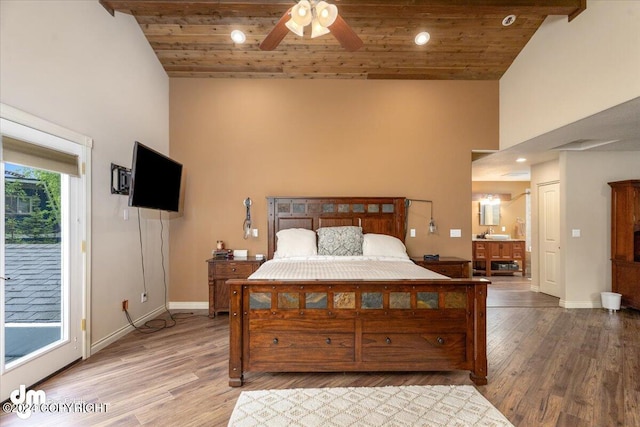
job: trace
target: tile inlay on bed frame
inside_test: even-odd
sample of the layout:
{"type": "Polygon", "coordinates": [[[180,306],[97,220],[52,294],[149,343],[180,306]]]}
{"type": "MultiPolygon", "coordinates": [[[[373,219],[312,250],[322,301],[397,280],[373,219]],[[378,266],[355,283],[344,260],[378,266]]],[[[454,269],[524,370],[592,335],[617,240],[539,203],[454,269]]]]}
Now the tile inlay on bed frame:
{"type": "Polygon", "coordinates": [[[306,309],[327,309],[327,293],[306,293],[305,297],[306,309]]]}
{"type": "Polygon", "coordinates": [[[391,309],[411,309],[411,293],[407,292],[390,292],[389,305],[391,309]]]}
{"type": "Polygon", "coordinates": [[[422,309],[438,309],[438,292],[417,292],[417,308],[422,309]]]}
{"type": "Polygon", "coordinates": [[[249,304],[251,309],[271,309],[271,293],[257,292],[250,292],[250,300],[249,304]]]}
{"type": "Polygon", "coordinates": [[[290,293],[286,292],[284,293],[278,293],[278,309],[299,309],[299,293],[290,293]]]}
{"type": "Polygon", "coordinates": [[[364,309],[383,309],[383,297],[382,293],[378,292],[362,292],[361,297],[361,307],[364,309]]]}
{"type": "MultiPolygon", "coordinates": [[[[302,301],[305,309],[328,309],[329,294],[325,292],[276,292],[278,310],[294,310],[303,308],[302,301]]],[[[467,305],[467,294],[463,292],[444,292],[441,297],[440,292],[415,292],[415,309],[464,309],[467,305]]],[[[331,295],[333,296],[333,309],[356,309],[356,299],[359,298],[360,308],[368,310],[373,309],[385,309],[384,292],[336,292],[331,295]]],[[[250,310],[272,310],[272,292],[251,292],[249,302],[250,310]]],[[[412,292],[389,292],[388,309],[412,309],[412,292]]]]}
{"type": "Polygon", "coordinates": [[[380,213],[387,214],[392,214],[396,211],[393,203],[385,203],[381,204],[373,203],[366,204],[362,203],[315,203],[277,202],[277,212],[284,214],[294,213],[294,214],[317,213],[363,213],[376,214],[380,213]]]}

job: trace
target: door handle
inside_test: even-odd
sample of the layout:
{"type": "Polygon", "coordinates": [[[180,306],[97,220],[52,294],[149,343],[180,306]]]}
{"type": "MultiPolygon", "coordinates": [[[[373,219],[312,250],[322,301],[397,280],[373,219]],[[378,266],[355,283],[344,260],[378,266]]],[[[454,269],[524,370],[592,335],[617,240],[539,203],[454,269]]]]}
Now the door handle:
{"type": "Polygon", "coordinates": [[[9,277],[0,276],[0,279],[5,280],[11,280],[11,278],[9,277]]]}

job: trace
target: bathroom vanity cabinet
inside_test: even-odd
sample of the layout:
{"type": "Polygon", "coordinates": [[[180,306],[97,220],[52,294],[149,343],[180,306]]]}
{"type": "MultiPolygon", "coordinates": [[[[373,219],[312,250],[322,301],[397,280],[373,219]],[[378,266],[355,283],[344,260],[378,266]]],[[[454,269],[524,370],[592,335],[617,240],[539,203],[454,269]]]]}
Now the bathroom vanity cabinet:
{"type": "Polygon", "coordinates": [[[526,256],[524,240],[473,240],[473,270],[487,276],[494,274],[509,273],[520,273],[525,274],[525,262],[526,256]],[[514,262],[517,263],[517,269],[512,268],[514,262]]]}

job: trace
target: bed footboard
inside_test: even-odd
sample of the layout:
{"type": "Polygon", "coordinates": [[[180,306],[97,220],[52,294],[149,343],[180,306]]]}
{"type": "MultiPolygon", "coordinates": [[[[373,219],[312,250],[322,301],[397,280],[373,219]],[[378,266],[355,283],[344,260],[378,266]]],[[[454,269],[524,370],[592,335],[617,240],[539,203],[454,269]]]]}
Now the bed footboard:
{"type": "Polygon", "coordinates": [[[242,386],[244,372],[337,372],[360,371],[432,371],[469,370],[471,380],[478,385],[487,384],[486,331],[486,296],[488,280],[453,280],[337,281],[327,280],[299,281],[259,280],[230,280],[230,343],[229,386],[242,386]]]}

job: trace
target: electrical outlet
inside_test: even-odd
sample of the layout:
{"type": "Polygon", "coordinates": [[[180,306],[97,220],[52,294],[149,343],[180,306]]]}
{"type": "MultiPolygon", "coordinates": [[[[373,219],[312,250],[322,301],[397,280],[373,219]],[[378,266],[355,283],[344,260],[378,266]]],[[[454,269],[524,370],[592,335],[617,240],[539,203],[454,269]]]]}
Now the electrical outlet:
{"type": "Polygon", "coordinates": [[[147,294],[146,292],[142,292],[141,295],[141,303],[143,303],[147,302],[147,294]]]}
{"type": "Polygon", "coordinates": [[[127,311],[128,309],[128,300],[123,300],[122,303],[122,311],[127,311]]]}

